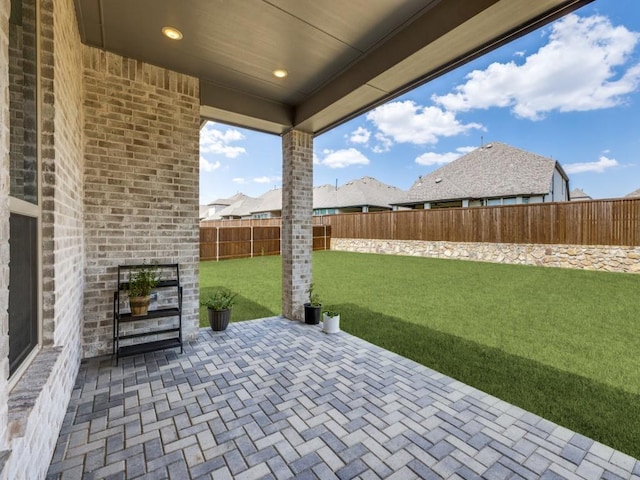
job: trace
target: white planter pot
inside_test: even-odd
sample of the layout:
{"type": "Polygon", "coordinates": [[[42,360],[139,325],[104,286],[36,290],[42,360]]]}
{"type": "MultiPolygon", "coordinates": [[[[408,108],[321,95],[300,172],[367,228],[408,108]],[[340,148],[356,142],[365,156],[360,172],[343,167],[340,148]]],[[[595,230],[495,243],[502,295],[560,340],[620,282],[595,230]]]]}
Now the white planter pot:
{"type": "Polygon", "coordinates": [[[323,313],[323,326],[322,330],[326,333],[338,333],[340,330],[339,326],[340,320],[340,314],[334,317],[330,317],[325,313],[323,313]]]}

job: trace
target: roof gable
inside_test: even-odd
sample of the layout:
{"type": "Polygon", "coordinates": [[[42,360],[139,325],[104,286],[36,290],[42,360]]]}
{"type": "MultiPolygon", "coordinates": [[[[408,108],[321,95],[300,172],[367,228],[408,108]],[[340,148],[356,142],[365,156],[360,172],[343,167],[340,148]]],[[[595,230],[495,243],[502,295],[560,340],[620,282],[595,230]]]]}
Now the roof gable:
{"type": "Polygon", "coordinates": [[[427,175],[420,177],[413,185],[402,203],[427,202],[472,198],[486,198],[525,195],[545,194],[549,193],[554,172],[557,168],[566,179],[566,176],[555,160],[548,158],[498,142],[493,142],[477,149],[442,167],[427,175]]]}

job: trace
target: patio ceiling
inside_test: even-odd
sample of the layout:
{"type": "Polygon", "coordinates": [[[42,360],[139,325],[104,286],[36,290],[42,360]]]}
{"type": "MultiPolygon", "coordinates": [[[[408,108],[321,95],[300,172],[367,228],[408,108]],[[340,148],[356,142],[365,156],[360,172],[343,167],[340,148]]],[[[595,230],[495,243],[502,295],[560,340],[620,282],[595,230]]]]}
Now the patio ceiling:
{"type": "Polygon", "coordinates": [[[318,134],[327,130],[472,59],[576,9],[592,0],[349,0],[213,0],[75,0],[82,41],[92,46],[200,78],[201,84],[201,116],[205,118],[278,134],[293,128],[318,134]],[[177,27],[185,37],[179,41],[169,40],[160,33],[163,26],[177,27]],[[273,75],[274,69],[285,69],[289,76],[280,80],[273,75]]]}

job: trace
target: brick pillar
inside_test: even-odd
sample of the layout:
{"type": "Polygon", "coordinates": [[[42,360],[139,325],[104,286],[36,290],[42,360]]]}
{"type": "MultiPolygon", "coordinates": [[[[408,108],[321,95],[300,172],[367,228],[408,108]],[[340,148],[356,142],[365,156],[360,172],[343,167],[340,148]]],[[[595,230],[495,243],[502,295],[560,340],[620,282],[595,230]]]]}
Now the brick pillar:
{"type": "Polygon", "coordinates": [[[282,254],[282,314],[286,319],[304,320],[304,304],[308,299],[307,291],[312,278],[311,256],[312,252],[313,174],[313,134],[293,130],[283,135],[283,184],[281,250],[282,254]]]}

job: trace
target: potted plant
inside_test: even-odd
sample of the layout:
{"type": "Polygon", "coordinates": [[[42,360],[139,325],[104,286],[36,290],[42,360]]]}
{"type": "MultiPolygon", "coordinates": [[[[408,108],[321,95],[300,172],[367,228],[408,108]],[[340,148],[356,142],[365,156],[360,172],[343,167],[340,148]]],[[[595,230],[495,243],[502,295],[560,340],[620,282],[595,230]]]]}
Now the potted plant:
{"type": "Polygon", "coordinates": [[[339,326],[340,318],[340,314],[335,311],[330,310],[323,312],[323,332],[328,333],[338,333],[340,330],[339,326]]]}
{"type": "Polygon", "coordinates": [[[143,316],[147,314],[150,301],[150,295],[152,291],[157,285],[159,281],[158,274],[158,269],[157,265],[144,265],[130,271],[129,278],[128,293],[131,312],[131,316],[143,316]]]}
{"type": "Polygon", "coordinates": [[[315,325],[319,324],[320,320],[320,315],[322,306],[321,302],[320,297],[314,290],[314,285],[315,284],[311,283],[308,290],[309,298],[309,302],[304,304],[305,314],[305,323],[315,325]]]}
{"type": "Polygon", "coordinates": [[[223,288],[218,288],[204,301],[200,303],[208,308],[208,316],[211,328],[215,331],[224,331],[228,326],[231,316],[232,307],[237,293],[232,293],[229,289],[223,288]]]}

